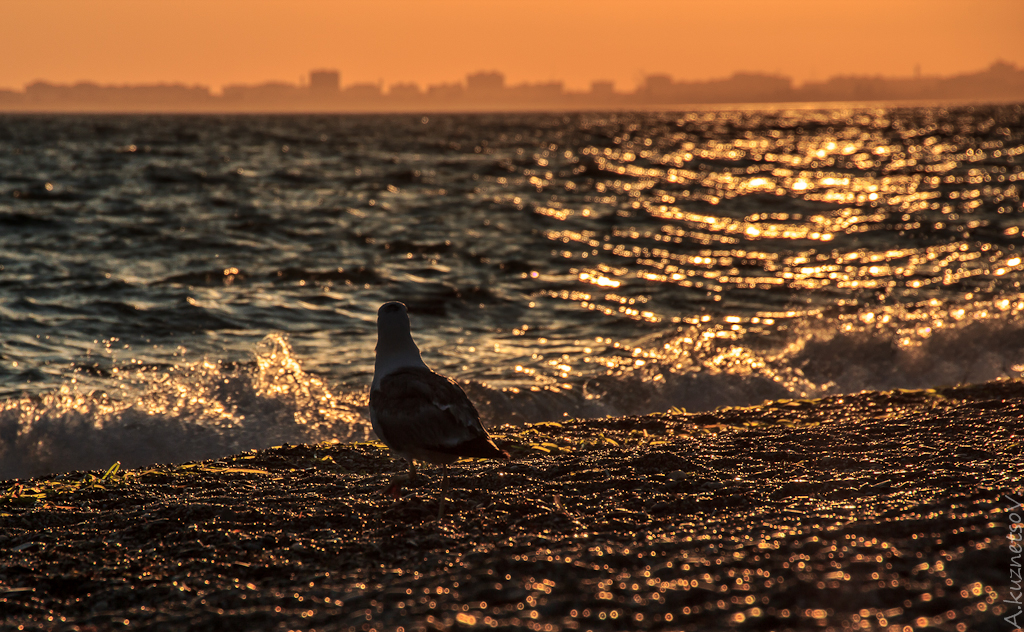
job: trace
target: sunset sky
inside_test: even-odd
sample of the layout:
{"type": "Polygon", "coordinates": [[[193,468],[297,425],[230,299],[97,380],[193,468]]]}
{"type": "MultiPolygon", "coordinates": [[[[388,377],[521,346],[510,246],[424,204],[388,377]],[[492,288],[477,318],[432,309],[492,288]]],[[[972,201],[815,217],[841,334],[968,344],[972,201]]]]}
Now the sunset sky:
{"type": "Polygon", "coordinates": [[[586,88],[592,80],[614,80],[618,89],[631,90],[646,74],[667,73],[679,79],[709,79],[744,70],[781,73],[802,81],[842,74],[909,76],[919,63],[922,73],[945,75],[980,70],[999,58],[1024,67],[1024,0],[295,0],[0,0],[0,87],[18,89],[36,80],[64,83],[90,81],[106,84],[176,82],[205,85],[217,90],[226,83],[297,82],[315,68],[339,68],[343,83],[413,81],[423,85],[457,81],[476,70],[501,70],[511,83],[563,80],[570,89],[586,88]]]}

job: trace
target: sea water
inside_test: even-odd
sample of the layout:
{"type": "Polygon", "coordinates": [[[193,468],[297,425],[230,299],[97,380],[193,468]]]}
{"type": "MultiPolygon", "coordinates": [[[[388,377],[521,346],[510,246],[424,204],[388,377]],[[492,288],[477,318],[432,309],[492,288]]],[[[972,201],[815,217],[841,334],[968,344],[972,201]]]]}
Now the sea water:
{"type": "Polygon", "coordinates": [[[758,404],[767,399],[815,397],[867,389],[922,388],[1021,376],[1024,371],[1023,107],[1010,106],[790,109],[637,113],[367,116],[0,116],[0,479],[76,469],[207,458],[289,442],[370,439],[365,404],[373,367],[376,309],[387,300],[408,303],[415,337],[429,366],[463,383],[486,425],[758,404]]]}

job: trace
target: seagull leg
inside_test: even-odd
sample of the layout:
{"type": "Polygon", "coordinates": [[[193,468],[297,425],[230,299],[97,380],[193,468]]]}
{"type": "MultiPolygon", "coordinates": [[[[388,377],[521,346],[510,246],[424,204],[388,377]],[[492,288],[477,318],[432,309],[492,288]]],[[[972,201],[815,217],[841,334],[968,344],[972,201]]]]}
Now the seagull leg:
{"type": "Polygon", "coordinates": [[[413,459],[408,459],[409,469],[408,477],[403,481],[401,477],[401,473],[395,475],[392,479],[390,484],[384,491],[385,494],[397,499],[400,494],[401,490],[404,485],[413,485],[417,482],[417,477],[413,459]]]}
{"type": "Polygon", "coordinates": [[[439,522],[443,517],[444,503],[448,489],[449,479],[449,469],[447,464],[444,464],[444,467],[441,493],[439,501],[438,518],[439,522]]]}

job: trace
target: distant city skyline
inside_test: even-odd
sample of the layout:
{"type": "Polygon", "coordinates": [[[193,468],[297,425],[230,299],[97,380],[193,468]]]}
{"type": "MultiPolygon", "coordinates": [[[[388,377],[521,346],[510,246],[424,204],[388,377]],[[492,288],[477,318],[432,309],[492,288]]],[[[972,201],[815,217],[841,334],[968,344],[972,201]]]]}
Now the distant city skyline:
{"type": "Polygon", "coordinates": [[[912,76],[916,67],[925,75],[950,75],[975,71],[998,59],[1024,66],[1024,4],[1017,0],[861,0],[855,3],[826,0],[471,0],[145,0],[0,0],[0,88],[18,89],[37,81],[115,85],[170,83],[207,86],[217,93],[227,84],[296,83],[312,68],[344,68],[344,84],[371,83],[434,85],[454,81],[480,69],[501,69],[510,84],[562,81],[568,90],[585,91],[592,81],[613,81],[619,90],[634,91],[649,75],[666,74],[689,82],[726,77],[738,71],[785,75],[799,84],[839,75],[912,76]]]}
{"type": "Polygon", "coordinates": [[[586,90],[569,90],[562,81],[510,84],[502,71],[480,71],[468,74],[463,80],[423,86],[412,82],[343,84],[340,70],[325,68],[310,70],[306,79],[295,83],[277,81],[226,85],[218,95],[205,86],[170,84],[107,86],[86,82],[71,84],[34,82],[21,91],[0,90],[0,111],[15,112],[393,112],[635,109],[708,104],[753,104],[822,102],[923,101],[1024,102],[1024,70],[1002,60],[976,72],[943,77],[916,73],[912,77],[840,76],[797,84],[792,78],[776,74],[742,72],[706,81],[685,81],[663,73],[648,75],[634,91],[618,90],[613,80],[593,81],[586,90]]]}
{"type": "MultiPolygon", "coordinates": [[[[815,79],[799,80],[785,73],[740,69],[727,75],[697,79],[688,79],[661,72],[647,74],[637,81],[636,85],[623,86],[608,78],[595,77],[582,87],[574,89],[557,77],[547,81],[525,81],[514,83],[503,70],[495,68],[480,68],[457,77],[452,77],[434,85],[405,80],[393,81],[383,78],[373,81],[344,81],[349,74],[342,69],[325,67],[311,69],[299,76],[295,81],[271,79],[249,83],[232,81],[218,87],[199,83],[168,81],[145,83],[105,83],[88,80],[69,82],[59,82],[41,78],[19,87],[0,86],[0,91],[23,90],[33,84],[64,85],[93,85],[107,87],[135,87],[174,86],[203,89],[215,96],[223,96],[239,89],[262,88],[290,88],[309,89],[318,93],[373,88],[383,94],[413,90],[426,92],[433,88],[442,88],[460,85],[466,88],[479,90],[496,89],[530,85],[559,85],[569,92],[582,92],[597,89],[622,93],[645,89],[652,80],[694,83],[718,82],[736,76],[763,76],[783,79],[795,88],[846,78],[900,80],[928,78],[947,78],[955,75],[925,72],[920,65],[908,73],[873,74],[839,73],[815,79]]],[[[974,74],[995,67],[1009,67],[1024,70],[1024,64],[1015,64],[1004,59],[995,59],[980,67],[956,74],[974,74]]]]}

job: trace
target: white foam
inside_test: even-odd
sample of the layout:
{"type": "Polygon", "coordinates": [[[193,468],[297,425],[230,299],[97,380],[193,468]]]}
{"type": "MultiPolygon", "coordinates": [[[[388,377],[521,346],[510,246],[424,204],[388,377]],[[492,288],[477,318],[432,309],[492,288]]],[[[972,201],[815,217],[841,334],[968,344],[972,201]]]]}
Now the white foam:
{"type": "Polygon", "coordinates": [[[119,460],[123,467],[211,458],[286,443],[314,442],[331,439],[364,440],[369,436],[368,427],[355,403],[332,391],[320,378],[303,371],[285,337],[271,334],[259,345],[252,363],[228,364],[206,359],[183,363],[168,370],[146,368],[127,363],[115,367],[107,391],[84,391],[83,383],[73,376],[55,392],[0,401],[0,478],[21,478],[56,472],[104,468],[119,460]]]}
{"type": "MultiPolygon", "coordinates": [[[[525,382],[518,387],[497,388],[477,381],[462,382],[487,426],[578,417],[633,415],[679,408],[691,411],[758,404],[771,399],[816,397],[869,390],[935,387],[1021,377],[1024,372],[1024,303],[1019,296],[965,305],[920,304],[831,316],[810,315],[769,336],[749,334],[715,323],[661,333],[606,352],[593,366],[601,369],[576,380],[546,376],[543,389],[525,382]]],[[[40,396],[27,396],[0,401],[0,478],[20,478],[55,472],[105,468],[118,460],[125,467],[219,457],[278,444],[372,439],[366,412],[367,384],[331,386],[323,379],[304,370],[285,336],[269,335],[256,348],[251,362],[237,364],[208,359],[184,361],[170,368],[147,368],[132,362],[115,363],[111,377],[100,380],[107,392],[90,391],[73,375],[59,389],[40,396]]]]}
{"type": "Polygon", "coordinates": [[[556,386],[566,380],[548,380],[555,385],[538,391],[522,389],[500,391],[479,385],[468,387],[483,415],[489,422],[646,414],[675,407],[695,412],[723,406],[746,406],[781,398],[811,398],[870,390],[929,388],[982,382],[1003,378],[1017,379],[1024,375],[1024,301],[1018,295],[968,304],[945,305],[929,302],[831,316],[812,314],[769,336],[736,333],[728,323],[694,326],[682,332],[660,334],[617,349],[618,355],[605,354],[600,360],[610,374],[589,376],[570,388],[556,386]]]}

